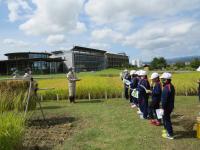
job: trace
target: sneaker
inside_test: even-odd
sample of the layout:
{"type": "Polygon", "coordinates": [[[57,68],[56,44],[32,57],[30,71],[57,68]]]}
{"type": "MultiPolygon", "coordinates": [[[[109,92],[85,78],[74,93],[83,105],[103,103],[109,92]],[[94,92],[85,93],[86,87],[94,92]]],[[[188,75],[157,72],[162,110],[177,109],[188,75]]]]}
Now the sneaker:
{"type": "Polygon", "coordinates": [[[169,135],[170,134],[165,133],[161,135],[163,136],[161,137],[172,140],[174,139],[174,137],[169,135]]]}
{"type": "Polygon", "coordinates": [[[167,132],[164,128],[162,131],[163,134],[166,134],[167,132]]]}
{"type": "Polygon", "coordinates": [[[138,115],[141,115],[142,113],[139,109],[137,112],[138,115]]]}
{"type": "Polygon", "coordinates": [[[155,119],[151,119],[150,121],[151,123],[155,123],[157,121],[155,119]]]}
{"type": "Polygon", "coordinates": [[[155,125],[156,125],[156,120],[152,119],[150,120],[150,124],[155,125]]]}
{"type": "Polygon", "coordinates": [[[137,105],[133,104],[132,103],[131,108],[135,108],[136,106],[137,105]]]}
{"type": "Polygon", "coordinates": [[[156,120],[155,124],[156,126],[160,126],[162,124],[160,122],[156,120]]]}
{"type": "Polygon", "coordinates": [[[140,119],[145,119],[143,116],[143,114],[140,114],[140,119]]]}

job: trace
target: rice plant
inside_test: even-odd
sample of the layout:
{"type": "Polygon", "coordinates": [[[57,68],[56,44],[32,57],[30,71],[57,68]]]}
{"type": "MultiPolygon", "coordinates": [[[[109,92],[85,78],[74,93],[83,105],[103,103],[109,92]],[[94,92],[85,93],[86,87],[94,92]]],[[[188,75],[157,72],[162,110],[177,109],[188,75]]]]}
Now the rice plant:
{"type": "MultiPolygon", "coordinates": [[[[2,81],[4,82],[0,82],[0,98],[1,96],[0,103],[0,112],[3,112],[12,110],[23,111],[25,107],[27,98],[27,93],[29,85],[29,82],[27,81],[2,81]]],[[[33,109],[36,107],[35,98],[36,97],[32,96],[29,103],[29,109],[33,109]]]]}
{"type": "Polygon", "coordinates": [[[3,150],[8,150],[21,149],[21,146],[22,140],[24,133],[24,125],[25,121],[22,115],[14,113],[8,112],[10,113],[0,113],[0,149],[3,150]]]}
{"type": "MultiPolygon", "coordinates": [[[[120,78],[119,77],[120,70],[114,70],[113,73],[111,69],[107,71],[83,73],[78,74],[78,75],[82,80],[79,82],[77,82],[77,93],[76,95],[78,99],[88,99],[90,93],[91,98],[93,99],[97,99],[105,98],[105,93],[107,93],[108,98],[118,98],[122,96],[123,88],[123,84],[120,78]]],[[[177,95],[196,95],[197,93],[197,86],[198,86],[196,81],[200,78],[200,73],[196,72],[192,72],[188,73],[172,73],[173,75],[172,82],[175,86],[177,95]]],[[[44,88],[48,87],[50,88],[54,86],[55,90],[45,91],[41,91],[40,93],[43,97],[45,99],[51,100],[55,100],[56,98],[57,93],[61,99],[67,99],[68,97],[68,84],[67,80],[63,74],[63,77],[59,76],[59,78],[46,79],[38,80],[39,84],[39,87],[44,88]]],[[[150,77],[150,72],[149,75],[150,77]]]]}

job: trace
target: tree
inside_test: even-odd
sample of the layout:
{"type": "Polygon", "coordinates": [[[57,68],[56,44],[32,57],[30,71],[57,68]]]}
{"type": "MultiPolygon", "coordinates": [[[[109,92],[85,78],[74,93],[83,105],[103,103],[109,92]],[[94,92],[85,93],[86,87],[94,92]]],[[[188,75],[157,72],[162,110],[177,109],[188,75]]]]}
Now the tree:
{"type": "Polygon", "coordinates": [[[155,57],[155,59],[154,57],[150,65],[152,69],[159,69],[166,68],[167,64],[167,63],[164,57],[160,57],[160,58],[155,57]]]}
{"type": "Polygon", "coordinates": [[[200,59],[196,58],[192,60],[190,65],[192,66],[190,67],[197,69],[200,65],[200,59]]]}
{"type": "Polygon", "coordinates": [[[181,68],[185,68],[185,63],[183,62],[176,62],[174,66],[175,66],[180,69],[181,68]]]}

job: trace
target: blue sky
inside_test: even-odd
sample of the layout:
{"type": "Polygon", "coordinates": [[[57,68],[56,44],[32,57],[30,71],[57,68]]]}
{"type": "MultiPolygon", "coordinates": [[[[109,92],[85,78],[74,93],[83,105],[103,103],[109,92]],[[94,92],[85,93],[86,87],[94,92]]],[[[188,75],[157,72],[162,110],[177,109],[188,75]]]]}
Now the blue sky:
{"type": "Polygon", "coordinates": [[[6,59],[3,54],[8,52],[29,51],[50,51],[62,49],[70,49],[73,45],[77,45],[108,50],[110,52],[118,53],[119,52],[125,52],[129,55],[131,59],[141,59],[144,61],[150,61],[153,57],[162,56],[169,58],[196,55],[200,55],[200,0],[150,0],[83,0],[0,0],[0,59],[6,59]]]}

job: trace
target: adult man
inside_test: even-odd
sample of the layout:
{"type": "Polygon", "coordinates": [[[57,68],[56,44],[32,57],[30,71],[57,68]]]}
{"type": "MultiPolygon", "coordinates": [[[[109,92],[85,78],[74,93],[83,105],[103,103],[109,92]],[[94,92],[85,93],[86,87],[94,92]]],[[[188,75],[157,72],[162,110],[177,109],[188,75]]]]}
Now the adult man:
{"type": "Polygon", "coordinates": [[[157,72],[153,72],[155,73],[152,73],[151,77],[152,83],[151,82],[151,87],[152,93],[151,91],[152,99],[152,100],[149,106],[149,116],[151,120],[151,123],[158,126],[159,124],[160,126],[160,121],[157,117],[156,113],[156,109],[159,109],[160,105],[162,91],[162,87],[159,79],[159,74],[157,72]]]}
{"type": "Polygon", "coordinates": [[[70,72],[67,73],[68,85],[69,93],[69,97],[70,103],[75,103],[76,89],[76,81],[79,81],[81,79],[77,79],[77,78],[73,70],[73,68],[69,68],[68,71],[70,72]]]}
{"type": "Polygon", "coordinates": [[[173,136],[173,130],[171,120],[171,116],[170,116],[174,108],[175,91],[175,89],[171,82],[171,77],[173,76],[169,73],[165,72],[166,73],[163,73],[161,77],[160,76],[163,85],[163,89],[162,93],[161,98],[163,113],[163,120],[164,128],[162,136],[163,138],[174,139],[173,136]]]}

